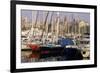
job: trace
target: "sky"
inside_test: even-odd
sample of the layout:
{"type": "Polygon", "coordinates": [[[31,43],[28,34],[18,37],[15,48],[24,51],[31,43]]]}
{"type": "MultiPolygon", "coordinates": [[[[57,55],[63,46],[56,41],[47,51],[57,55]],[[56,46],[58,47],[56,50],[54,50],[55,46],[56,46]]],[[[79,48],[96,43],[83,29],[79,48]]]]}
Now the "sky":
{"type": "MultiPolygon", "coordinates": [[[[59,16],[61,20],[62,19],[66,17],[67,17],[67,18],[70,22],[73,18],[78,19],[79,17],[80,20],[84,20],[84,21],[89,23],[90,25],[90,13],[84,13],[80,12],[82,13],[76,12],[59,12],[59,16]]],[[[48,11],[39,11],[25,10],[21,10],[21,16],[23,17],[27,17],[28,19],[28,21],[32,22],[32,20],[36,21],[34,20],[36,20],[37,11],[38,13],[38,20],[42,22],[44,21],[46,16],[48,12],[48,11]],[[33,14],[33,19],[32,18],[32,12],[33,14]]],[[[49,11],[48,19],[48,22],[50,22],[51,16],[53,13],[53,17],[51,18],[55,19],[57,16],[57,12],[49,11]]]]}

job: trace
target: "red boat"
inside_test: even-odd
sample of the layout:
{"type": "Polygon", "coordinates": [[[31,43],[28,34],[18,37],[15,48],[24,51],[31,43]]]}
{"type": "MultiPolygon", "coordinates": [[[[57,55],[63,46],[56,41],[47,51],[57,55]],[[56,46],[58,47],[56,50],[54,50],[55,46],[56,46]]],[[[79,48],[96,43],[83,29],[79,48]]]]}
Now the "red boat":
{"type": "Polygon", "coordinates": [[[33,50],[31,51],[35,51],[39,50],[39,48],[40,46],[36,44],[28,44],[28,48],[29,47],[33,50]]]}

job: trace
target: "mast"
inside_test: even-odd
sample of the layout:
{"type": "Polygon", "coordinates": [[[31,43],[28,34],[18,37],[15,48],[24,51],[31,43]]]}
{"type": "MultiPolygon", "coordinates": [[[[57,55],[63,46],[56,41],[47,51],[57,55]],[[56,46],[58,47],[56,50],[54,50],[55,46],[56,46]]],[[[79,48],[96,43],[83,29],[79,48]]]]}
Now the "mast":
{"type": "Polygon", "coordinates": [[[39,12],[40,11],[37,11],[36,19],[35,24],[35,28],[37,23],[39,12]]]}
{"type": "Polygon", "coordinates": [[[47,14],[45,18],[45,20],[43,24],[44,27],[43,28],[41,38],[44,40],[41,42],[45,43],[45,37],[43,36],[45,33],[46,28],[45,28],[47,21],[47,17],[48,19],[49,12],[47,12],[47,14]]]}
{"type": "Polygon", "coordinates": [[[72,13],[72,18],[71,29],[71,36],[73,39],[74,27],[74,18],[72,13]]]}
{"type": "Polygon", "coordinates": [[[57,28],[56,39],[56,43],[58,41],[59,31],[59,12],[57,12],[57,28]]]}
{"type": "Polygon", "coordinates": [[[81,31],[80,26],[80,20],[79,15],[77,21],[78,19],[78,29],[79,39],[81,34],[80,29],[81,31]]]}
{"type": "MultiPolygon", "coordinates": [[[[33,34],[31,35],[35,36],[35,31],[38,18],[39,12],[38,10],[37,12],[35,20],[35,23],[33,25],[32,30],[33,28],[32,32],[33,34]]],[[[34,17],[33,19],[34,15],[32,11],[32,21],[34,21],[34,17]]]]}
{"type": "Polygon", "coordinates": [[[52,12],[50,20],[51,28],[51,32],[53,33],[53,24],[51,22],[52,22],[53,12],[52,12]]]}
{"type": "Polygon", "coordinates": [[[67,34],[69,34],[69,18],[66,20],[68,21],[67,24],[67,34]]]}
{"type": "Polygon", "coordinates": [[[33,34],[33,29],[34,31],[33,27],[34,29],[34,23],[33,18],[34,20],[33,15],[34,17],[34,12],[32,10],[32,20],[31,24],[32,26],[28,34],[28,38],[27,36],[28,39],[28,43],[32,42],[31,41],[31,40],[33,34]]]}
{"type": "Polygon", "coordinates": [[[52,12],[50,20],[51,30],[51,35],[52,33],[51,39],[53,43],[53,24],[52,20],[53,14],[55,12],[52,12]]]}
{"type": "Polygon", "coordinates": [[[64,30],[63,31],[65,35],[66,35],[68,28],[67,30],[68,26],[67,23],[68,25],[67,18],[66,16],[64,19],[64,30]]]}
{"type": "Polygon", "coordinates": [[[34,11],[32,11],[32,26],[29,32],[28,39],[29,44],[31,41],[32,39],[33,41],[33,37],[31,37],[36,35],[34,33],[36,25],[37,24],[38,14],[39,12],[37,10],[36,19],[35,24],[34,21],[34,11]]]}

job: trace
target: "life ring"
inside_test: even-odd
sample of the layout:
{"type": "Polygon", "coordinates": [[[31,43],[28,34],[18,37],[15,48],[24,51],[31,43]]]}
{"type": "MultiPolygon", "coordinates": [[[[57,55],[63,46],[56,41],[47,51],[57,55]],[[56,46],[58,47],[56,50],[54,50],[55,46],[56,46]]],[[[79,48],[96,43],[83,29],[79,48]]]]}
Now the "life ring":
{"type": "Polygon", "coordinates": [[[84,58],[86,58],[90,56],[90,52],[91,51],[86,50],[82,51],[82,54],[84,58]]]}

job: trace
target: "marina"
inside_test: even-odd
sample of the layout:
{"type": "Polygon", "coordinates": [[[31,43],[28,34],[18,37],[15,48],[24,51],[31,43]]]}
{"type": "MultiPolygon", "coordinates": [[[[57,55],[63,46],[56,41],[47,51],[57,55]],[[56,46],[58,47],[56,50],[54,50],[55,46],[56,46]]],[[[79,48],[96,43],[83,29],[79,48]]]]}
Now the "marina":
{"type": "MultiPolygon", "coordinates": [[[[30,17],[31,17],[30,21],[29,18],[27,16],[23,15],[21,18],[21,61],[22,63],[29,62],[38,62],[53,61],[78,60],[89,60],[90,58],[90,26],[89,22],[87,22],[81,19],[79,16],[76,17],[73,15],[77,13],[72,13],[69,15],[70,17],[69,19],[68,17],[68,13],[65,12],[65,13],[49,11],[31,11],[30,17]]],[[[24,10],[23,13],[25,12],[24,10]]]]}

